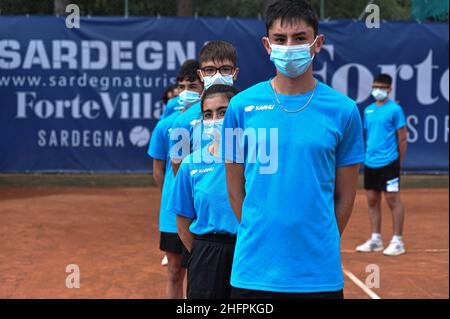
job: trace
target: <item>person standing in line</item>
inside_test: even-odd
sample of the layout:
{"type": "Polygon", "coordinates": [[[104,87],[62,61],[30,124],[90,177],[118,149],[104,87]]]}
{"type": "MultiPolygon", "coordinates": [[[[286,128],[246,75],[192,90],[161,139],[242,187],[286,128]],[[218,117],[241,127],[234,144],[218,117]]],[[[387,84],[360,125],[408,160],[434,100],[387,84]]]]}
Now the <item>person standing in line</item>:
{"type": "Polygon", "coordinates": [[[178,83],[177,83],[168,87],[164,93],[163,98],[163,103],[164,109],[160,119],[161,120],[165,118],[178,111],[180,111],[185,108],[181,104],[179,100],[178,83]]]}
{"type": "Polygon", "coordinates": [[[170,101],[178,96],[178,85],[176,84],[172,84],[165,88],[164,92],[161,98],[163,104],[164,110],[164,112],[167,107],[167,105],[170,101]]]}
{"type": "MultiPolygon", "coordinates": [[[[199,54],[199,59],[200,67],[197,71],[198,75],[204,86],[205,91],[213,85],[225,85],[232,86],[236,80],[239,72],[237,65],[237,51],[233,45],[225,41],[218,40],[207,43],[202,49],[199,54]]],[[[175,139],[171,140],[171,157],[173,170],[176,175],[181,162],[186,156],[208,144],[210,141],[203,133],[201,104],[200,101],[193,105],[177,119],[174,125],[174,129],[183,130],[190,136],[181,140],[175,139]],[[182,150],[181,154],[179,151],[180,147],[182,150]]]]}
{"type": "MultiPolygon", "coordinates": [[[[153,158],[153,175],[156,182],[162,193],[159,216],[160,244],[160,249],[166,253],[167,259],[168,276],[166,285],[167,293],[167,297],[173,299],[181,299],[184,295],[183,285],[186,271],[185,270],[187,263],[187,252],[180,239],[177,232],[176,216],[167,209],[168,201],[172,191],[175,177],[171,165],[169,147],[170,135],[174,121],[180,115],[182,111],[176,111],[167,117],[159,121],[153,131],[148,151],[148,155],[153,158]]],[[[197,70],[200,64],[195,60],[187,60],[181,67],[177,77],[178,85],[182,92],[179,94],[180,102],[185,108],[198,100],[203,89],[203,86],[197,75],[197,70]]]]}
{"type": "Polygon", "coordinates": [[[357,252],[375,252],[382,251],[385,256],[398,256],[406,252],[402,237],[404,223],[405,209],[400,197],[400,171],[407,147],[407,132],[405,116],[402,107],[389,98],[392,88],[392,78],[386,74],[380,74],[374,79],[372,94],[376,101],[364,110],[364,128],[366,132],[366,152],[364,174],[364,186],[367,192],[367,196],[372,234],[370,239],[356,248],[357,252]],[[391,211],[393,223],[393,236],[388,247],[385,250],[381,234],[381,207],[382,193],[391,211]]]}
{"type": "Polygon", "coordinates": [[[237,92],[236,88],[226,85],[214,85],[205,91],[201,105],[205,132],[212,140],[207,146],[192,153],[184,159],[177,174],[169,207],[177,216],[178,233],[184,244],[190,253],[187,274],[188,282],[187,299],[231,299],[230,277],[235,245],[238,222],[229,204],[226,186],[225,166],[219,155],[221,139],[221,130],[224,116],[230,100],[237,92]]]}
{"type": "Polygon", "coordinates": [[[240,225],[238,231],[231,278],[232,298],[238,299],[257,298],[315,298],[342,299],[344,282],[340,252],[340,238],[352,214],[360,163],[364,162],[364,148],[363,131],[360,114],[356,102],[314,78],[312,69],[314,57],[321,52],[325,37],[318,32],[319,19],[309,4],[302,0],[279,0],[270,5],[266,13],[267,36],[263,37],[262,42],[277,70],[275,77],[241,92],[232,99],[225,115],[223,137],[223,157],[226,161],[227,186],[231,205],[240,225]],[[268,168],[263,157],[268,145],[274,145],[273,163],[268,168]],[[234,144],[238,147],[235,153],[234,144]]]}

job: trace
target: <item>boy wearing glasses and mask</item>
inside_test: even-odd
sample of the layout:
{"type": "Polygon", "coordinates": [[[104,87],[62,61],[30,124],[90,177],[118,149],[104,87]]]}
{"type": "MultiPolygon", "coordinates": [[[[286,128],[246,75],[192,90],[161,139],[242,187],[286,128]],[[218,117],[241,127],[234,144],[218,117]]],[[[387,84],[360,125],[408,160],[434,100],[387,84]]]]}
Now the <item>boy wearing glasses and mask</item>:
{"type": "MultiPolygon", "coordinates": [[[[199,77],[203,83],[205,91],[213,85],[225,85],[232,86],[236,80],[240,69],[236,67],[237,61],[237,52],[233,45],[224,41],[211,41],[202,48],[199,55],[200,68],[197,72],[199,77]]],[[[183,114],[178,117],[173,126],[173,134],[171,140],[170,151],[173,170],[176,175],[181,162],[183,158],[192,152],[201,148],[209,142],[208,136],[204,136],[201,120],[202,115],[201,109],[200,96],[198,96],[197,103],[193,103],[183,114]]]]}

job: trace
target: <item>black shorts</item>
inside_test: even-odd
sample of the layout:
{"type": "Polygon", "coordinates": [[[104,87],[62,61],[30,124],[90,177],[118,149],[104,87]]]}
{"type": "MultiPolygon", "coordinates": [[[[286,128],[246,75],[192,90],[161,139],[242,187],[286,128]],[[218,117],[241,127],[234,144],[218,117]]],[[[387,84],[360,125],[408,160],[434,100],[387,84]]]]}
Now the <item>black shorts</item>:
{"type": "Polygon", "coordinates": [[[400,189],[400,162],[398,159],[384,167],[376,168],[371,168],[365,165],[364,172],[364,188],[367,190],[373,190],[387,192],[398,192],[400,189]]]}
{"type": "Polygon", "coordinates": [[[224,235],[212,235],[195,236],[188,265],[188,272],[187,299],[231,299],[231,289],[230,280],[235,244],[235,237],[224,235]]]}
{"type": "Polygon", "coordinates": [[[232,299],[344,299],[344,295],[343,290],[332,292],[304,293],[282,293],[276,292],[260,291],[243,289],[232,287],[232,299]]]}
{"type": "Polygon", "coordinates": [[[189,253],[183,244],[178,234],[175,233],[161,232],[160,239],[160,250],[167,252],[178,254],[181,254],[182,256],[181,266],[184,268],[187,268],[187,266],[189,258],[189,253]]]}
{"type": "Polygon", "coordinates": [[[182,254],[182,251],[183,245],[181,240],[177,233],[175,233],[161,232],[160,237],[160,250],[177,254],[182,254]]]}

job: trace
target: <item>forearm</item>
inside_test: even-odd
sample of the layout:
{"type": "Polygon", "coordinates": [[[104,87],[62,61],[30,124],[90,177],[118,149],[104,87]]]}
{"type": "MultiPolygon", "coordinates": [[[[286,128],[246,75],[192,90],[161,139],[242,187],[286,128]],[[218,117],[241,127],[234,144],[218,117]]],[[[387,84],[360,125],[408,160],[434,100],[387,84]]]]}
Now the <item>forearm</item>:
{"type": "Polygon", "coordinates": [[[245,195],[240,191],[232,191],[228,190],[229,194],[230,204],[233,211],[239,223],[241,222],[242,216],[242,208],[245,195]]]}
{"type": "Polygon", "coordinates": [[[405,156],[405,155],[407,148],[407,131],[406,127],[403,127],[398,130],[397,131],[397,135],[398,149],[400,162],[402,162],[405,156]]]}
{"type": "Polygon", "coordinates": [[[242,214],[242,209],[243,203],[245,196],[245,188],[244,169],[242,164],[228,163],[226,165],[227,186],[229,197],[231,207],[239,223],[241,222],[242,214]]]}
{"type": "Polygon", "coordinates": [[[165,164],[161,161],[154,159],[153,172],[153,176],[154,180],[161,192],[163,187],[165,176],[165,164]]]}
{"type": "Polygon", "coordinates": [[[340,234],[342,236],[343,233],[350,219],[353,210],[354,202],[356,195],[356,190],[351,197],[350,193],[345,196],[335,196],[335,214],[340,234]]]}
{"type": "Polygon", "coordinates": [[[192,244],[194,237],[194,235],[190,232],[189,228],[192,222],[192,219],[183,216],[177,215],[176,217],[178,234],[181,240],[188,251],[191,252],[192,248],[192,244]]]}
{"type": "Polygon", "coordinates": [[[337,169],[336,178],[336,182],[334,199],[334,203],[335,215],[340,234],[342,235],[350,219],[353,209],[355,199],[356,195],[356,190],[359,171],[359,165],[350,166],[337,169]]]}
{"type": "Polygon", "coordinates": [[[405,138],[404,140],[400,141],[399,142],[399,156],[400,162],[403,162],[406,152],[407,148],[407,142],[405,138]]]}

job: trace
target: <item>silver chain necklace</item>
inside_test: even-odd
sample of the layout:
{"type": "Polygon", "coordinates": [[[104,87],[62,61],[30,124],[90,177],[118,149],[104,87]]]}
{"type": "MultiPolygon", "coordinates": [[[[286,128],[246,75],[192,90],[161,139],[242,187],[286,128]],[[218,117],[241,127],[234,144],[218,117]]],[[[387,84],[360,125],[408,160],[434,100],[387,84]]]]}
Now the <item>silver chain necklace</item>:
{"type": "Polygon", "coordinates": [[[298,109],[294,110],[290,110],[285,107],[284,106],[280,101],[277,93],[270,80],[270,82],[269,82],[273,91],[274,91],[275,98],[280,107],[282,108],[284,112],[289,113],[295,113],[299,112],[303,110],[309,105],[312,100],[314,96],[317,85],[317,81],[315,79],[315,82],[313,90],[310,97],[309,98],[305,105],[302,106],[298,109]]]}

